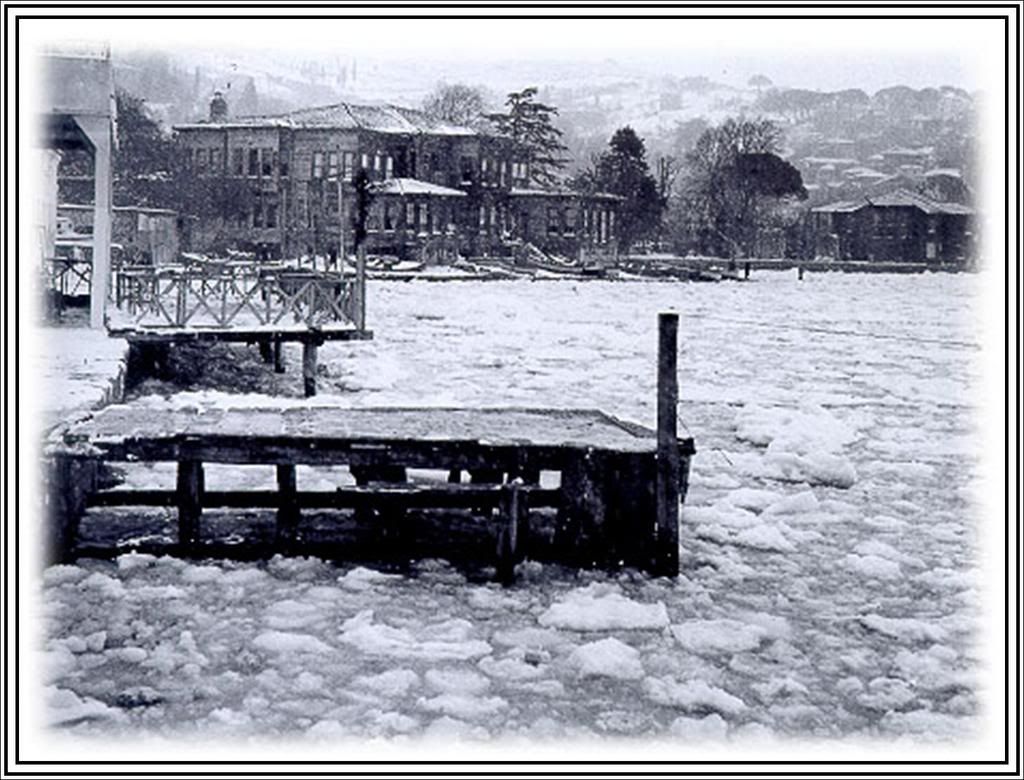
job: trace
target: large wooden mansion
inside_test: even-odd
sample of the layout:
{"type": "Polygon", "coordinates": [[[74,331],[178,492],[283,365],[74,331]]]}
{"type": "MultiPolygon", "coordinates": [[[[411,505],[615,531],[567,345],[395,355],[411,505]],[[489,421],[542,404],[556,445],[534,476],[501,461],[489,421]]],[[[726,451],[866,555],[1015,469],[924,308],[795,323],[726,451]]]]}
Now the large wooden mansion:
{"type": "Polygon", "coordinates": [[[214,95],[208,119],[174,128],[190,159],[194,176],[217,183],[229,195],[221,200],[224,206],[204,215],[192,227],[192,249],[204,251],[233,247],[253,251],[266,258],[347,254],[353,253],[356,194],[352,181],[360,167],[371,177],[373,198],[367,224],[367,251],[426,261],[464,256],[509,255],[530,245],[565,256],[611,253],[616,233],[615,196],[582,194],[566,189],[541,188],[533,184],[529,162],[511,141],[481,130],[437,121],[416,110],[390,105],[377,106],[342,103],[278,115],[229,117],[224,98],[214,95]]]}

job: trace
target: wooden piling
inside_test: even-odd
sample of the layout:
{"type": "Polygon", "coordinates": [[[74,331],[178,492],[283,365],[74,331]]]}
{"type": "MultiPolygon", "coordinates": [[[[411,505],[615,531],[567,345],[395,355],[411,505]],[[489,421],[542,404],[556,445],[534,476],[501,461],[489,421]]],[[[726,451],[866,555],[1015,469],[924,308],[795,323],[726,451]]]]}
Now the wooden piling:
{"type": "Polygon", "coordinates": [[[802,281],[804,277],[804,269],[803,265],[799,265],[798,268],[798,280],[802,281]]]}
{"type": "Polygon", "coordinates": [[[262,361],[266,364],[271,363],[272,359],[271,344],[269,340],[260,340],[258,343],[259,353],[262,361]]]}
{"type": "Polygon", "coordinates": [[[317,354],[317,343],[310,341],[305,341],[303,345],[302,370],[305,397],[312,397],[316,395],[317,354]]]}
{"type": "Polygon", "coordinates": [[[202,462],[196,460],[181,460],[178,464],[177,478],[178,528],[179,545],[184,552],[193,552],[199,540],[199,524],[202,506],[203,474],[202,462]]]}
{"type": "Polygon", "coordinates": [[[677,435],[678,378],[677,371],[678,315],[674,313],[660,313],[659,318],[658,382],[657,409],[656,541],[651,570],[658,575],[675,576],[679,573],[679,484],[680,456],[677,435]]]}
{"type": "Polygon", "coordinates": [[[515,577],[514,568],[519,556],[520,541],[524,536],[527,515],[526,496],[517,480],[501,487],[498,511],[499,518],[497,578],[504,585],[512,585],[515,577]]]}
{"type": "Polygon", "coordinates": [[[278,543],[286,552],[290,552],[294,547],[297,536],[297,529],[300,517],[297,495],[296,466],[290,464],[280,464],[276,466],[279,503],[277,514],[276,538],[278,543]]]}
{"type": "Polygon", "coordinates": [[[744,265],[744,279],[749,279],[751,268],[750,262],[746,262],[744,265]]]}
{"type": "Polygon", "coordinates": [[[273,358],[274,372],[280,374],[285,373],[285,366],[282,341],[279,338],[273,341],[273,358]]]}

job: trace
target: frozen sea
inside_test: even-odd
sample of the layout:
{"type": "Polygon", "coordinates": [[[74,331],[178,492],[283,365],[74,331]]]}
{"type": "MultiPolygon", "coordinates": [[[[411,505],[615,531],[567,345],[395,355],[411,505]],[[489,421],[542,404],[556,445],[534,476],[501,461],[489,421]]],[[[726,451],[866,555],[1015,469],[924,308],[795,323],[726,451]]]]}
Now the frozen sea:
{"type": "Polygon", "coordinates": [[[775,739],[922,740],[955,744],[982,729],[985,711],[979,682],[979,553],[985,444],[978,428],[982,345],[977,323],[988,300],[973,275],[864,275],[764,273],[745,284],[567,282],[372,283],[367,311],[374,342],[326,345],[321,352],[321,393],[353,406],[395,405],[595,407],[650,426],[655,422],[656,312],[680,313],[680,432],[694,436],[698,450],[682,515],[680,576],[673,579],[562,570],[527,562],[514,588],[472,583],[443,561],[425,560],[408,576],[302,558],[277,558],[264,564],[135,555],[46,569],[43,594],[46,719],[63,733],[91,737],[274,737],[323,744],[342,739],[499,741],[512,738],[653,740],[679,746],[775,739]]]}

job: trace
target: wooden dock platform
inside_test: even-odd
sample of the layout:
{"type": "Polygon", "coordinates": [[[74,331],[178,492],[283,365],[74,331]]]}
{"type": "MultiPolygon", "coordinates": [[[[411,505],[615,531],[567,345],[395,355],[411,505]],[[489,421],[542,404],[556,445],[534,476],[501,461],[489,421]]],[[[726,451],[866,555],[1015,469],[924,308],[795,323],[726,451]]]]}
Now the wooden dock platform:
{"type": "Polygon", "coordinates": [[[678,536],[658,529],[658,501],[678,502],[685,491],[693,440],[673,441],[681,461],[679,477],[663,499],[656,490],[659,443],[656,432],[594,410],[528,409],[340,409],[332,407],[154,409],[152,404],[107,406],[91,419],[70,427],[54,451],[59,541],[60,557],[73,556],[77,520],[88,506],[177,506],[180,550],[185,553],[198,551],[203,508],[217,507],[276,509],[279,539],[284,550],[294,547],[301,510],[313,508],[357,509],[385,524],[402,524],[406,509],[474,508],[496,537],[495,562],[500,578],[509,580],[513,566],[530,546],[530,511],[544,507],[557,510],[557,555],[576,565],[607,567],[627,565],[657,572],[660,548],[678,546],[678,536]],[[93,490],[77,485],[91,463],[169,461],[179,464],[175,490],[93,490]],[[277,491],[209,491],[204,490],[203,465],[213,463],[275,465],[277,470],[277,491]],[[358,485],[329,491],[299,491],[296,479],[296,465],[347,466],[358,485]],[[449,482],[426,485],[405,482],[407,468],[437,469],[449,472],[449,482]],[[554,471],[560,475],[559,488],[542,488],[539,474],[554,471]],[[473,481],[462,482],[464,471],[473,481]]]}

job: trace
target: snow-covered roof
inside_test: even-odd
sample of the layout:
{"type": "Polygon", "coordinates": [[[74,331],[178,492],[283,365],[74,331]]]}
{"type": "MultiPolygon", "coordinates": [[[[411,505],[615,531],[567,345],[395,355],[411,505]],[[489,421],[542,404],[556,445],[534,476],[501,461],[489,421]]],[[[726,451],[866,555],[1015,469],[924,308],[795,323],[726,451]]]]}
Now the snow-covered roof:
{"type": "Polygon", "coordinates": [[[608,192],[584,193],[564,187],[552,188],[526,188],[512,187],[509,194],[514,197],[583,197],[604,199],[611,200],[621,200],[621,197],[608,192]]]}
{"type": "Polygon", "coordinates": [[[232,117],[222,121],[202,121],[175,125],[175,130],[206,129],[218,129],[236,127],[303,128],[367,130],[384,133],[471,136],[479,134],[473,128],[456,125],[434,119],[423,112],[410,108],[387,104],[381,105],[342,103],[303,109],[281,114],[232,117]]]}
{"type": "Polygon", "coordinates": [[[419,195],[430,196],[465,197],[466,193],[461,190],[447,187],[411,178],[404,178],[400,177],[386,180],[373,185],[374,192],[378,194],[406,196],[419,195]]]}
{"type": "Polygon", "coordinates": [[[868,206],[879,207],[915,207],[928,214],[969,215],[976,213],[968,206],[957,203],[936,201],[923,195],[903,189],[898,189],[888,193],[852,201],[841,201],[813,208],[812,211],[818,213],[846,213],[853,212],[868,206]]]}

